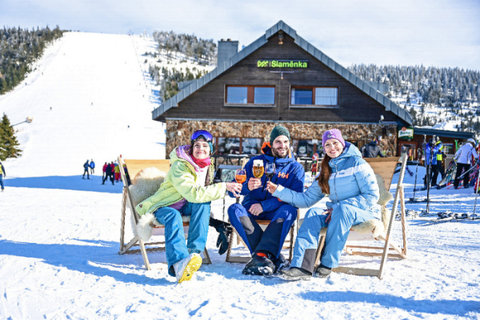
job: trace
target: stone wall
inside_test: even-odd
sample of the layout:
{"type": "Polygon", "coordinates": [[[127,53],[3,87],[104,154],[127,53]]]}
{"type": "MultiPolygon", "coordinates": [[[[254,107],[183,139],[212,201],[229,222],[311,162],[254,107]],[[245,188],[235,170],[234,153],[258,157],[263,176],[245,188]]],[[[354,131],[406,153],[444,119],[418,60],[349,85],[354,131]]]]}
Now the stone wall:
{"type": "Polygon", "coordinates": [[[176,146],[190,143],[190,137],[195,130],[203,129],[209,131],[216,137],[229,137],[256,138],[263,137],[264,141],[269,141],[269,136],[271,131],[276,124],[280,124],[289,129],[292,139],[303,140],[317,139],[320,140],[323,133],[326,129],[336,128],[340,129],[346,141],[356,142],[360,148],[374,137],[382,136],[380,146],[387,156],[392,156],[396,155],[397,143],[397,128],[395,124],[348,124],[314,123],[284,123],[262,122],[235,121],[177,120],[166,120],[166,127],[167,132],[166,151],[167,156],[176,146]]]}

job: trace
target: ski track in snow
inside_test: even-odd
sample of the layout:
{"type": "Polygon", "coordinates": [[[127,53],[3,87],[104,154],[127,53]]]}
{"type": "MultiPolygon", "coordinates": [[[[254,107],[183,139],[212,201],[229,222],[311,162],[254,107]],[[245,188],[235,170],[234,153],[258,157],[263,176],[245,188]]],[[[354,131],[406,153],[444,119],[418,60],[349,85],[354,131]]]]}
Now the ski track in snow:
{"type": "MultiPolygon", "coordinates": [[[[225,256],[219,256],[215,247],[217,233],[211,228],[207,245],[214,264],[202,266],[192,281],[178,284],[167,274],[164,253],[149,253],[154,270],[146,271],[140,254],[118,255],[121,200],[121,185],[101,184],[101,166],[121,154],[128,158],[164,158],[165,129],[162,124],[151,120],[151,111],[155,105],[150,83],[145,78],[146,66],[140,63],[142,54],[153,46],[152,40],[138,36],[79,33],[68,33],[48,48],[32,73],[13,91],[0,97],[0,110],[8,115],[12,123],[21,122],[27,115],[34,118],[32,124],[19,124],[17,136],[24,151],[22,158],[6,160],[6,191],[0,195],[0,319],[7,319],[251,319],[480,319],[480,242],[478,238],[480,220],[455,220],[437,224],[435,212],[449,210],[461,213],[471,213],[475,199],[472,189],[452,189],[431,190],[430,216],[408,218],[408,260],[388,260],[383,280],[335,273],[328,279],[315,279],[303,282],[284,282],[278,279],[241,275],[243,265],[225,263],[225,256]],[[92,158],[97,162],[96,174],[89,180],[81,180],[84,160],[92,158]]],[[[378,259],[342,256],[342,264],[370,267],[378,265],[378,259]]],[[[406,175],[406,200],[413,196],[414,177],[406,175]]],[[[400,222],[395,220],[392,238],[398,244],[401,239],[400,222]]],[[[216,217],[223,217],[221,200],[212,204],[216,217]]],[[[426,203],[407,204],[407,209],[419,211],[425,209],[426,203]]],[[[425,170],[418,168],[417,186],[421,183],[425,170]]],[[[426,197],[426,191],[417,191],[415,197],[426,197]]],[[[127,220],[127,239],[131,236],[130,224],[127,220]]],[[[395,195],[397,174],[391,192],[395,195]]]]}

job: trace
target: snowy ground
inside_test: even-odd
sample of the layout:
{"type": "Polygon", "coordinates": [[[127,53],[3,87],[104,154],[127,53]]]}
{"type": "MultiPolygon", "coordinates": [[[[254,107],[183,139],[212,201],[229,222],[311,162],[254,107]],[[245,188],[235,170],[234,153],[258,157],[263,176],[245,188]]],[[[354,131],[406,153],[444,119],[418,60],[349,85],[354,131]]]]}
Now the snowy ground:
{"type": "MultiPolygon", "coordinates": [[[[435,212],[447,210],[462,213],[472,213],[475,199],[472,189],[447,189],[431,191],[430,217],[411,217],[408,221],[408,259],[388,261],[383,279],[334,273],[328,280],[317,279],[307,282],[286,283],[274,278],[270,279],[241,275],[242,265],[225,263],[225,256],[219,256],[215,249],[216,232],[211,228],[207,247],[213,260],[213,265],[203,265],[193,281],[177,284],[166,273],[165,257],[163,253],[150,254],[153,270],[146,272],[140,255],[118,255],[121,199],[121,185],[102,185],[98,173],[89,180],[81,180],[82,164],[86,159],[94,158],[98,165],[123,153],[126,157],[147,158],[163,158],[164,135],[163,126],[151,120],[150,112],[155,105],[137,57],[143,52],[137,48],[150,45],[148,39],[118,35],[70,33],[49,48],[37,68],[18,89],[0,98],[0,112],[6,112],[13,124],[33,115],[34,122],[17,126],[24,153],[24,157],[4,161],[7,172],[6,189],[0,196],[0,319],[185,319],[189,318],[276,319],[480,319],[480,220],[461,220],[437,223],[435,212]]],[[[360,266],[373,266],[378,259],[344,257],[349,263],[356,262],[360,266]]],[[[406,199],[412,197],[414,179],[406,175],[406,199]]],[[[400,222],[395,220],[393,241],[400,242],[400,222]]],[[[407,204],[407,209],[419,211],[425,209],[426,203],[407,204]]],[[[222,216],[221,202],[215,202],[214,211],[217,216],[222,216]]],[[[424,191],[416,193],[416,197],[425,197],[424,191]]],[[[423,177],[423,168],[419,168],[418,176],[423,177]]],[[[392,191],[399,176],[395,176],[392,191]]]]}

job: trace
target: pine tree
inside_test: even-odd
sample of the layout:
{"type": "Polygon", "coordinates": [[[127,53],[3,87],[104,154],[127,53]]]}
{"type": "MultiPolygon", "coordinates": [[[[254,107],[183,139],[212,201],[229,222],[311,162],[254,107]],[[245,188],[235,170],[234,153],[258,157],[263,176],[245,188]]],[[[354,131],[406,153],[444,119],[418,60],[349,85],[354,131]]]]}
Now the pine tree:
{"type": "Polygon", "coordinates": [[[5,160],[8,158],[15,158],[21,155],[22,151],[18,148],[19,144],[14,131],[13,126],[10,125],[10,122],[6,114],[3,114],[2,120],[0,124],[0,160],[5,160]]]}

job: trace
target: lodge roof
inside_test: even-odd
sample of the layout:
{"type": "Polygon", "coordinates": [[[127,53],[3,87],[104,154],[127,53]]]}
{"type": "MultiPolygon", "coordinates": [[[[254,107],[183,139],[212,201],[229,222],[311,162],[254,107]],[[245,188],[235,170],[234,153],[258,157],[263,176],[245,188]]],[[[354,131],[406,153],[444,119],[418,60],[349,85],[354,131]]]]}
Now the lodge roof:
{"type": "Polygon", "coordinates": [[[434,135],[438,137],[455,138],[459,139],[463,139],[474,138],[474,133],[471,132],[459,131],[442,130],[430,128],[422,127],[414,127],[414,135],[425,135],[429,136],[434,135]]]}
{"type": "Polygon", "coordinates": [[[187,86],[182,89],[174,96],[152,111],[152,118],[155,119],[159,117],[168,110],[173,107],[178,107],[178,103],[182,101],[213,80],[268,42],[268,39],[281,30],[290,36],[298,46],[307,52],[362,91],[385,107],[385,111],[390,111],[410,125],[413,123],[411,115],[370,85],[336,62],[298,35],[295,30],[281,20],[270,28],[260,37],[249,45],[244,48],[221,65],[217,65],[215,69],[201,78],[194,80],[187,86]]]}

